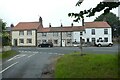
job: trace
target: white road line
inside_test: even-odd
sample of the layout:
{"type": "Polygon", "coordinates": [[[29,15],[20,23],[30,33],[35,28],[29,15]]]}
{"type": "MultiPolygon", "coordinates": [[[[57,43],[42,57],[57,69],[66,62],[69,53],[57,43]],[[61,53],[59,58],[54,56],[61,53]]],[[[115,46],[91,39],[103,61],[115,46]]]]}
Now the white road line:
{"type": "Polygon", "coordinates": [[[17,55],[7,60],[7,62],[10,61],[14,59],[18,56],[20,55],[17,55]]]}
{"type": "Polygon", "coordinates": [[[55,53],[53,54],[57,54],[59,53],[55,53]]]}
{"type": "Polygon", "coordinates": [[[7,61],[7,62],[15,59],[20,58],[26,56],[25,54],[20,55],[22,54],[18,55],[16,55],[16,56],[8,60],[7,61]]]}
{"type": "Polygon", "coordinates": [[[47,53],[50,54],[54,54],[52,53],[47,53]]]}
{"type": "Polygon", "coordinates": [[[33,54],[27,57],[29,58],[36,54],[37,53],[33,54]]]}
{"type": "Polygon", "coordinates": [[[60,55],[65,55],[63,54],[57,54],[60,55]]]}
{"type": "Polygon", "coordinates": [[[16,62],[6,68],[4,70],[0,71],[0,73],[2,73],[13,66],[17,64],[19,62],[16,62]]]}

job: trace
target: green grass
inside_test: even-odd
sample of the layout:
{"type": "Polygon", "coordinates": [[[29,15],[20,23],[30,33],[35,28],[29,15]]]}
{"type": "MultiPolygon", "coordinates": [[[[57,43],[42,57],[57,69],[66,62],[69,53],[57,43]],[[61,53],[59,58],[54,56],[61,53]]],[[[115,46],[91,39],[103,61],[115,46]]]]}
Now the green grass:
{"type": "Polygon", "coordinates": [[[87,54],[83,56],[81,56],[77,53],[73,54],[65,55],[58,59],[56,64],[55,67],[55,78],[117,78],[118,76],[118,58],[117,56],[119,55],[115,54],[87,54]]]}
{"type": "Polygon", "coordinates": [[[7,58],[16,54],[16,52],[12,50],[8,51],[6,51],[1,54],[0,52],[0,59],[3,58],[1,59],[7,58]]]}

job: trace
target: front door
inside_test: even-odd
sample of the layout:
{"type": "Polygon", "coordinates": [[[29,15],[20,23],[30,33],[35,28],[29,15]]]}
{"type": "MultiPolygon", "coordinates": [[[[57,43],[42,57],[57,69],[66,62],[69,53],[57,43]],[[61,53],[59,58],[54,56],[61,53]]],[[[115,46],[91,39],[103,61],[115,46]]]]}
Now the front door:
{"type": "Polygon", "coordinates": [[[62,45],[64,48],[65,44],[65,40],[62,40],[62,45]]]}
{"type": "Polygon", "coordinates": [[[17,39],[14,39],[14,46],[17,46],[17,39]]]}

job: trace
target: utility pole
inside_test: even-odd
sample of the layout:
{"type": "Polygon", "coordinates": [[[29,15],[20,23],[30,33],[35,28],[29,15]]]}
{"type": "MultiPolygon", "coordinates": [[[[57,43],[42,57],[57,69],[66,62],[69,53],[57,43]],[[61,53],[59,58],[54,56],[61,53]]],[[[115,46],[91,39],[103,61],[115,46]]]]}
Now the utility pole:
{"type": "MultiPolygon", "coordinates": [[[[83,42],[82,37],[80,37],[80,51],[81,57],[83,55],[82,50],[83,52],[83,46],[82,48],[83,42]]],[[[84,27],[84,16],[82,19],[82,27],[84,27]]]]}
{"type": "MultiPolygon", "coordinates": [[[[61,42],[60,47],[62,47],[62,31],[60,31],[60,36],[61,42]]],[[[63,26],[61,21],[60,19],[61,25],[61,30],[63,26]]]]}

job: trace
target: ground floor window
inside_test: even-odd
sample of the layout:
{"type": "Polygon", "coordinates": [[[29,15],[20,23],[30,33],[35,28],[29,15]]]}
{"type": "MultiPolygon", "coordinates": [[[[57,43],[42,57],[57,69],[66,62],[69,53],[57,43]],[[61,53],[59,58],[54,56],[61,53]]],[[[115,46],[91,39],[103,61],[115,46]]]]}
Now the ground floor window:
{"type": "Polygon", "coordinates": [[[32,43],[32,39],[27,39],[27,43],[32,43]]]}
{"type": "Polygon", "coordinates": [[[95,41],[95,38],[92,38],[92,43],[96,42],[95,41]]]}
{"type": "Polygon", "coordinates": [[[49,43],[53,42],[52,41],[52,39],[48,40],[49,43]]]}
{"type": "Polygon", "coordinates": [[[67,39],[67,44],[70,44],[72,40],[71,39],[67,39]]]}
{"type": "Polygon", "coordinates": [[[46,43],[46,40],[42,40],[42,43],[46,43]]]}
{"type": "Polygon", "coordinates": [[[108,38],[106,36],[104,39],[105,42],[108,42],[108,38]]]}
{"type": "Polygon", "coordinates": [[[58,40],[54,40],[54,44],[58,44],[58,40]]]}
{"type": "Polygon", "coordinates": [[[19,43],[24,43],[24,39],[19,39],[19,43]]]}

